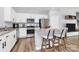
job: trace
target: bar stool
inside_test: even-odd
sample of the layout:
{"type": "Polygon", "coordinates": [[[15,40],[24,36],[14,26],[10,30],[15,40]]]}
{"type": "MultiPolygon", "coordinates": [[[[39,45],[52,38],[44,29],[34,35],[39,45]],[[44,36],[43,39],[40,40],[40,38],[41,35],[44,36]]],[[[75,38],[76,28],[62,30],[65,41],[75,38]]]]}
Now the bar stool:
{"type": "Polygon", "coordinates": [[[48,49],[49,49],[53,47],[53,41],[54,43],[53,39],[54,31],[52,30],[45,30],[47,29],[43,30],[42,35],[42,41],[41,50],[44,49],[46,52],[47,50],[48,49]],[[46,48],[43,48],[44,46],[46,48]]]}
{"type": "Polygon", "coordinates": [[[54,47],[58,46],[58,50],[60,51],[61,46],[65,47],[66,49],[66,42],[67,32],[67,28],[63,28],[65,29],[55,29],[54,36],[55,40],[54,38],[54,47]]]}

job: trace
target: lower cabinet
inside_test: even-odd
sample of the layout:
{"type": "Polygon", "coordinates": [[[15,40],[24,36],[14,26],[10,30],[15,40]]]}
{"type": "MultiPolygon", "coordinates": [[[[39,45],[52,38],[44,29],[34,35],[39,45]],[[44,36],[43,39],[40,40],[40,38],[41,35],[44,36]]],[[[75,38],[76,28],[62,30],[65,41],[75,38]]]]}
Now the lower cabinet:
{"type": "Polygon", "coordinates": [[[11,36],[9,32],[5,37],[6,39],[5,38],[6,44],[6,52],[10,51],[11,47],[10,44],[11,46],[11,36]]]}
{"type": "Polygon", "coordinates": [[[1,36],[0,37],[1,41],[0,42],[0,52],[6,52],[7,51],[6,48],[6,44],[5,35],[1,36]]]}
{"type": "Polygon", "coordinates": [[[16,35],[16,31],[14,31],[9,34],[13,36],[9,37],[13,39],[10,39],[10,47],[11,45],[10,49],[10,51],[15,44],[17,40],[16,35]]]}
{"type": "Polygon", "coordinates": [[[1,36],[0,39],[1,39],[0,44],[0,52],[10,52],[13,47],[15,44],[17,40],[16,37],[16,30],[13,31],[1,36]]]}
{"type": "Polygon", "coordinates": [[[25,38],[27,34],[27,29],[25,28],[19,28],[19,38],[25,38]]]}

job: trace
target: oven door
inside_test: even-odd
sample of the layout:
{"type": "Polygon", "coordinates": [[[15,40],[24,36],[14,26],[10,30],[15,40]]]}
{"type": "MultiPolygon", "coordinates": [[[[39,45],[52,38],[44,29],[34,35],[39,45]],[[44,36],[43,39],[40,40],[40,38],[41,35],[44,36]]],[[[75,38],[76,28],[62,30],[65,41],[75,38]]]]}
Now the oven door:
{"type": "Polygon", "coordinates": [[[34,29],[27,29],[27,34],[34,34],[34,29]]]}

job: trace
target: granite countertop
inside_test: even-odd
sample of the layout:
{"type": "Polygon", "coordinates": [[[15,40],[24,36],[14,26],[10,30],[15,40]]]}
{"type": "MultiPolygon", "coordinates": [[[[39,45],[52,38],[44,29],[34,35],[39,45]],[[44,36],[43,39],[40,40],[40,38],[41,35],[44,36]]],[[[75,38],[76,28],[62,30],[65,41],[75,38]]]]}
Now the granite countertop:
{"type": "Polygon", "coordinates": [[[1,36],[10,32],[16,29],[10,28],[5,29],[7,30],[4,29],[0,29],[0,36],[1,36]]]}

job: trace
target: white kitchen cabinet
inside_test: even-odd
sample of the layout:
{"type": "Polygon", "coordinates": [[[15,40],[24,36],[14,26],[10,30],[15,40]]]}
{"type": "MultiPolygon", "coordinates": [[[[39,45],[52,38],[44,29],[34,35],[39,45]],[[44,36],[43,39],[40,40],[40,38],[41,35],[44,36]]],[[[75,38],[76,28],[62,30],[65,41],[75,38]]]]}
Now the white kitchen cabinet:
{"type": "Polygon", "coordinates": [[[4,20],[7,21],[11,21],[11,8],[9,7],[4,7],[4,20]]]}
{"type": "Polygon", "coordinates": [[[2,50],[2,39],[0,35],[0,53],[2,50]]]}
{"type": "Polygon", "coordinates": [[[16,20],[16,13],[14,9],[12,7],[11,10],[11,19],[14,23],[16,20]]]}
{"type": "MultiPolygon", "coordinates": [[[[10,34],[12,39],[11,39],[10,43],[11,41],[11,46],[13,47],[17,40],[16,35],[16,31],[12,31],[10,34]]],[[[11,47],[10,50],[12,49],[11,47]]]]}
{"type": "Polygon", "coordinates": [[[0,42],[0,52],[5,52],[6,50],[6,46],[5,35],[1,36],[0,37],[1,41],[0,42]]]}
{"type": "Polygon", "coordinates": [[[12,40],[10,33],[9,33],[5,35],[6,41],[5,39],[6,43],[6,52],[9,52],[11,48],[10,44],[11,46],[11,38],[12,40]]]}
{"type": "Polygon", "coordinates": [[[21,17],[17,18],[17,17],[16,15],[16,20],[14,20],[15,22],[20,23],[26,23],[26,19],[24,19],[21,17]]]}
{"type": "Polygon", "coordinates": [[[1,41],[0,42],[0,52],[10,52],[13,47],[15,44],[17,40],[16,37],[16,30],[12,31],[8,33],[1,36],[0,37],[1,41]]]}
{"type": "Polygon", "coordinates": [[[24,38],[28,35],[26,35],[27,33],[27,29],[25,28],[19,28],[19,38],[24,38]]]}
{"type": "Polygon", "coordinates": [[[2,7],[0,7],[0,18],[1,22],[3,18],[4,20],[4,8],[2,7]]]}
{"type": "Polygon", "coordinates": [[[4,7],[4,19],[5,21],[9,21],[13,22],[15,19],[15,10],[14,12],[13,8],[9,7],[4,7]]]}
{"type": "Polygon", "coordinates": [[[17,40],[16,39],[16,30],[13,31],[9,33],[8,34],[6,37],[7,41],[6,39],[6,45],[7,49],[6,47],[8,53],[11,49],[12,49],[15,44],[17,40]]]}

